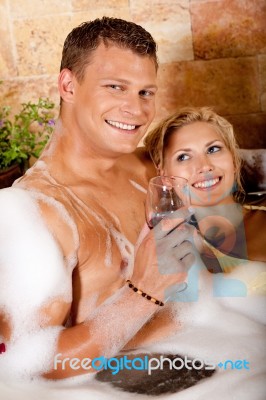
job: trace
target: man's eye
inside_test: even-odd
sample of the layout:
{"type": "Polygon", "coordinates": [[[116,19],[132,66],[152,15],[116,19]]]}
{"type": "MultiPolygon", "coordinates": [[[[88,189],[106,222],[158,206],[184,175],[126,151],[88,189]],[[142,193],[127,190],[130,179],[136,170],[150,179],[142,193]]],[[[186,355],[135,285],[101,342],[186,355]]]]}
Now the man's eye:
{"type": "Polygon", "coordinates": [[[185,161],[189,159],[189,156],[186,154],[181,154],[177,157],[177,161],[185,161]]]}
{"type": "Polygon", "coordinates": [[[146,90],[142,90],[139,92],[140,96],[145,97],[150,97],[154,96],[155,93],[152,91],[146,90]]]}
{"type": "Polygon", "coordinates": [[[216,145],[214,146],[212,146],[208,148],[207,153],[210,154],[215,153],[221,150],[221,147],[216,145]]]}

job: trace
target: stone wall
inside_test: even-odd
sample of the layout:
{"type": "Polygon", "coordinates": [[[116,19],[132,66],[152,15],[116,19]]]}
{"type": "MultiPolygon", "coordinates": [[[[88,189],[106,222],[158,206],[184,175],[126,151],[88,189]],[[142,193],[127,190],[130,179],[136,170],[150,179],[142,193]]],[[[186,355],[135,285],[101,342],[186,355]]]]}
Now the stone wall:
{"type": "Polygon", "coordinates": [[[15,110],[22,101],[37,100],[39,96],[52,98],[58,106],[57,79],[63,42],[69,31],[81,22],[105,15],[124,18],[140,24],[152,33],[159,46],[160,69],[159,74],[159,91],[157,103],[157,120],[181,106],[191,105],[200,106],[204,105],[213,106],[217,112],[231,120],[235,126],[241,147],[250,148],[265,147],[266,107],[266,0],[33,0],[0,0],[0,79],[4,81],[0,88],[0,104],[10,104],[15,110]]]}

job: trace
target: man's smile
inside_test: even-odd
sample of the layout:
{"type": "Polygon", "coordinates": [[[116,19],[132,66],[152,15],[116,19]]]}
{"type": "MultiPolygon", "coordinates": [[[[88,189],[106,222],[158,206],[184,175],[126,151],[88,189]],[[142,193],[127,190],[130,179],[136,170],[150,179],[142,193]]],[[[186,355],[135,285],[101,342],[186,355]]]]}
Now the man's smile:
{"type": "Polygon", "coordinates": [[[141,125],[134,125],[128,124],[121,122],[109,120],[106,120],[106,122],[110,125],[120,129],[125,130],[131,131],[135,129],[141,125]]]}

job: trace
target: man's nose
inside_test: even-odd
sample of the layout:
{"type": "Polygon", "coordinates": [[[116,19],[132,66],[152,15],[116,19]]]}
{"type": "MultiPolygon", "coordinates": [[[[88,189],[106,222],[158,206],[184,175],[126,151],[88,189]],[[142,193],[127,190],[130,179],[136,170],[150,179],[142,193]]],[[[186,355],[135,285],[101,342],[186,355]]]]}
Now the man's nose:
{"type": "Polygon", "coordinates": [[[123,113],[130,114],[133,116],[139,116],[142,114],[143,110],[143,101],[140,97],[139,95],[133,94],[127,94],[123,100],[123,102],[120,108],[123,113]]]}

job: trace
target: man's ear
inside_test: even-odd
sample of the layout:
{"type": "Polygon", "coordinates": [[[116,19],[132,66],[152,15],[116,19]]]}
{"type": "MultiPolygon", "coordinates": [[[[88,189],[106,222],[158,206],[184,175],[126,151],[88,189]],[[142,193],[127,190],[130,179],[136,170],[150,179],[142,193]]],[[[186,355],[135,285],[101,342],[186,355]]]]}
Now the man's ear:
{"type": "Polygon", "coordinates": [[[60,73],[58,79],[58,87],[60,95],[60,96],[64,101],[68,103],[72,103],[73,102],[75,81],[75,78],[73,74],[70,70],[65,68],[60,73]]]}

